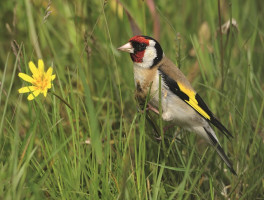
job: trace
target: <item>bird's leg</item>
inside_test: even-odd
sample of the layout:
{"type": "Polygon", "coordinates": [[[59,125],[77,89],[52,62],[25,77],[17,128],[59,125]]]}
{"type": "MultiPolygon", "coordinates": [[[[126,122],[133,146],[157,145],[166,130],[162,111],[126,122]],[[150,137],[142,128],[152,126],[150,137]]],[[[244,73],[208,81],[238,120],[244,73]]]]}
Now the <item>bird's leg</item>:
{"type": "Polygon", "coordinates": [[[147,110],[151,110],[155,113],[159,115],[159,111],[154,107],[150,104],[148,102],[147,106],[147,110]]]}
{"type": "MultiPolygon", "coordinates": [[[[147,106],[147,110],[151,110],[157,114],[159,115],[159,111],[154,107],[150,104],[148,102],[147,106]]],[[[171,124],[163,128],[164,133],[171,128],[175,126],[175,124],[171,124]]]]}
{"type": "MultiPolygon", "coordinates": [[[[158,115],[159,115],[159,111],[154,107],[150,104],[148,102],[147,106],[147,110],[151,110],[158,115]]],[[[171,124],[171,125],[164,127],[163,130],[164,133],[169,129],[175,126],[173,125],[175,124],[171,124]]],[[[161,136],[159,137],[154,137],[158,140],[161,140],[161,136]]]]}
{"type": "MultiPolygon", "coordinates": [[[[159,111],[154,107],[150,104],[148,102],[146,110],[150,110],[157,114],[158,115],[159,115],[159,111]]],[[[171,124],[163,128],[163,132],[165,133],[167,131],[171,128],[175,126],[175,124],[171,124]]],[[[161,136],[157,137],[154,137],[158,140],[161,140],[161,136]]]]}

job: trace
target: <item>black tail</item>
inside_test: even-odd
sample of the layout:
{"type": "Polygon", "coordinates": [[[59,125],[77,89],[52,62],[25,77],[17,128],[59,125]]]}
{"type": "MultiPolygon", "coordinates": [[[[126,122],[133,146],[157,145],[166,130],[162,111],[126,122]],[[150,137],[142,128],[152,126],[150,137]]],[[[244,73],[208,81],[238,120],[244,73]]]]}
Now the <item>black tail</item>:
{"type": "Polygon", "coordinates": [[[216,149],[217,152],[222,159],[226,164],[230,170],[234,175],[237,175],[230,160],[228,158],[224,151],[217,140],[214,136],[214,135],[209,132],[211,131],[208,131],[205,127],[204,129],[209,137],[210,140],[212,144],[216,149]]]}

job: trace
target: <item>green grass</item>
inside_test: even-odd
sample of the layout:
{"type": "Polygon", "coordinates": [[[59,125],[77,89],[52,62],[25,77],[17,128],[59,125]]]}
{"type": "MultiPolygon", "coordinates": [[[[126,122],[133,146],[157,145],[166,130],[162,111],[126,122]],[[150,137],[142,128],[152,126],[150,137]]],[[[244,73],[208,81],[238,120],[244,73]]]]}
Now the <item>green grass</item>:
{"type": "Polygon", "coordinates": [[[193,134],[176,127],[165,133],[161,142],[155,139],[157,135],[146,117],[148,114],[158,126],[167,124],[151,113],[137,112],[137,104],[134,98],[134,87],[132,63],[128,54],[118,52],[116,48],[124,44],[133,35],[130,21],[125,10],[134,18],[136,24],[143,34],[154,36],[153,27],[157,25],[153,21],[146,1],[120,0],[125,8],[116,5],[115,0],[103,1],[53,1],[48,9],[48,1],[34,0],[8,1],[0,3],[0,18],[1,22],[0,35],[0,82],[0,199],[152,199],[264,199],[264,116],[263,49],[264,45],[263,2],[246,0],[221,1],[221,25],[232,18],[237,21],[238,31],[232,26],[230,33],[222,35],[222,51],[220,41],[218,9],[218,1],[155,1],[156,11],[160,22],[159,39],[167,57],[177,63],[215,114],[234,136],[230,141],[218,132],[219,139],[233,163],[238,176],[233,176],[222,162],[214,150],[193,134]],[[16,75],[21,71],[30,75],[28,64],[30,60],[37,62],[38,58],[43,58],[46,67],[53,66],[56,77],[52,91],[62,97],[74,109],[72,110],[59,99],[50,93],[45,99],[42,94],[34,100],[29,102],[26,94],[22,95],[16,91],[27,84],[16,75]]]}

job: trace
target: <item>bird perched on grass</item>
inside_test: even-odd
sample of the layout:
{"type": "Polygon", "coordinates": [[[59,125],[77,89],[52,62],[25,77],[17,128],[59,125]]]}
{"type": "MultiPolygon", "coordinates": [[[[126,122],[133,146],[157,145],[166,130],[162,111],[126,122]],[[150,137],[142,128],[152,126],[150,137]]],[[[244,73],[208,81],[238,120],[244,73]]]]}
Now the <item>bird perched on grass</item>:
{"type": "Polygon", "coordinates": [[[173,62],[166,57],[159,43],[153,38],[146,36],[134,36],[124,45],[118,48],[118,50],[130,53],[131,58],[134,64],[134,79],[136,87],[136,98],[144,102],[150,92],[150,99],[148,105],[150,109],[158,114],[159,100],[159,91],[161,91],[161,98],[162,116],[163,120],[172,122],[172,123],[181,127],[189,131],[194,132],[201,136],[210,144],[215,148],[217,152],[226,164],[232,173],[236,175],[236,173],[230,161],[221,146],[214,131],[209,124],[211,124],[220,130],[224,135],[232,137],[229,131],[219,122],[199,95],[193,88],[185,76],[173,62]],[[159,78],[161,75],[161,87],[159,90],[159,78]]]}

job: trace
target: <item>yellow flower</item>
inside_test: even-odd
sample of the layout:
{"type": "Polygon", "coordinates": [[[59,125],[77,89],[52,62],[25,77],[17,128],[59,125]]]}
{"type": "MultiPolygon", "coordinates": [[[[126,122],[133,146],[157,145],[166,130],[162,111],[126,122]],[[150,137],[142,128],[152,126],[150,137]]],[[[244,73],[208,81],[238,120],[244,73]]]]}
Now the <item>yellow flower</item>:
{"type": "Polygon", "coordinates": [[[54,80],[56,76],[51,74],[53,70],[50,66],[46,73],[44,70],[44,63],[42,59],[39,59],[38,62],[38,69],[32,61],[29,62],[29,66],[30,70],[32,73],[32,77],[28,75],[23,73],[19,73],[18,76],[24,80],[32,84],[32,86],[28,86],[20,88],[18,91],[20,93],[26,93],[31,92],[27,98],[28,100],[32,100],[36,97],[41,93],[46,97],[48,89],[50,89],[52,85],[52,81],[54,80]]]}

